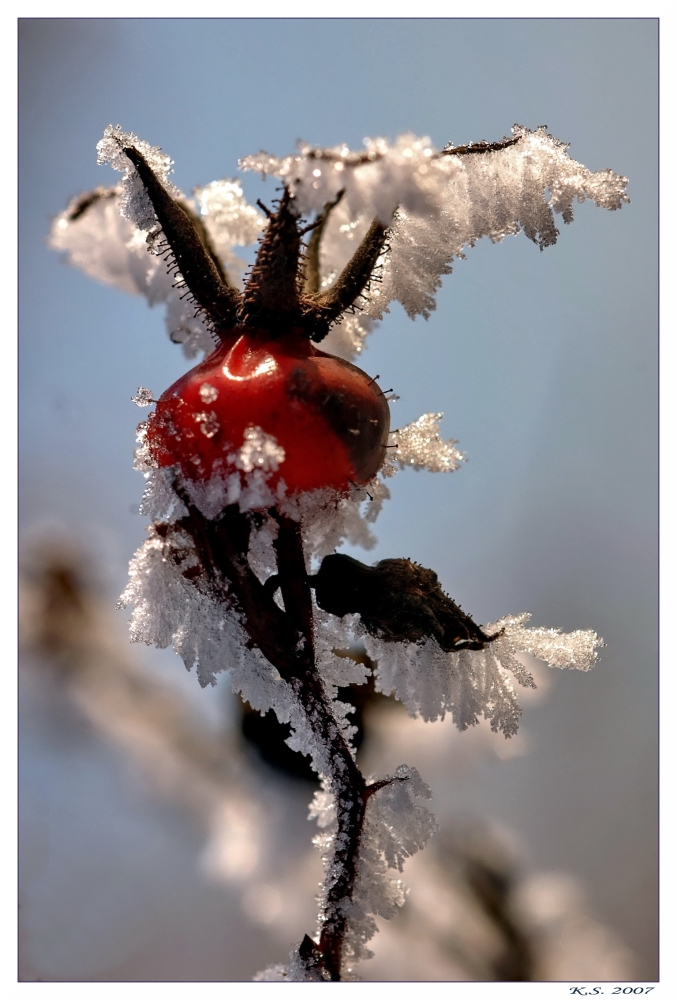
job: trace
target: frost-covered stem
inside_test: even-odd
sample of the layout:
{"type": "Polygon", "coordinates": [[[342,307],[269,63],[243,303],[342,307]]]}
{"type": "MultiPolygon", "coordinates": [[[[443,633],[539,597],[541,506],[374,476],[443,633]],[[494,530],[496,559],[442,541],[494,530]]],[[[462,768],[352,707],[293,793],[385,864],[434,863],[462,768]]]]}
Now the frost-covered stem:
{"type": "Polygon", "coordinates": [[[332,712],[321,679],[314,669],[294,685],[313,732],[322,742],[326,750],[330,768],[330,786],[336,802],[337,826],[333,856],[327,870],[322,921],[319,944],[319,962],[335,981],[341,978],[343,944],[347,925],[347,909],[356,885],[358,857],[366,802],[366,783],[353,758],[347,743],[332,712]]]}
{"type": "Polygon", "coordinates": [[[347,912],[356,884],[358,858],[366,801],[374,786],[368,787],[352,756],[351,750],[333,711],[316,663],[313,638],[313,610],[310,584],[306,570],[301,528],[298,523],[273,509],[269,512],[277,521],[279,529],[275,544],[278,566],[278,575],[265,585],[260,583],[247,562],[250,529],[248,517],[235,505],[226,509],[220,518],[211,521],[202,515],[179,484],[173,486],[189,513],[175,526],[188,532],[193,539],[197,555],[210,589],[219,600],[229,601],[228,592],[234,594],[244,613],[243,623],[250,637],[295,691],[313,734],[321,747],[336,804],[337,828],[333,857],[327,871],[323,916],[318,946],[307,937],[299,953],[308,966],[324,970],[332,980],[340,980],[344,939],[347,925],[347,912]],[[281,589],[285,610],[281,610],[272,598],[276,587],[281,589]]]}
{"type": "Polygon", "coordinates": [[[324,899],[325,905],[319,943],[319,956],[313,948],[312,961],[322,966],[333,980],[340,980],[343,944],[347,924],[346,904],[351,899],[357,876],[357,864],[366,800],[366,783],[353,758],[350,748],[330,707],[330,703],[316,665],[313,646],[313,614],[310,584],[306,572],[301,530],[298,522],[275,513],[279,528],[278,536],[275,544],[278,562],[278,577],[287,615],[291,617],[294,627],[303,632],[306,648],[310,653],[305,671],[291,682],[302,705],[311,729],[323,748],[330,770],[330,786],[336,802],[337,826],[333,857],[327,871],[324,899]]]}

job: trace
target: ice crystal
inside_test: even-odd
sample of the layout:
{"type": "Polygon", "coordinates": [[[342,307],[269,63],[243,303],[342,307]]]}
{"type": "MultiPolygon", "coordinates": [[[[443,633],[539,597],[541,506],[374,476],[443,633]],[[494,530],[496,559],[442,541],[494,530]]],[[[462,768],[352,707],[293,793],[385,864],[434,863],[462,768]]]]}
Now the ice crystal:
{"type": "Polygon", "coordinates": [[[409,466],[417,470],[426,469],[432,472],[449,472],[457,470],[466,457],[455,446],[458,442],[454,439],[445,442],[441,437],[439,429],[439,421],[443,418],[443,413],[426,413],[412,423],[392,432],[391,440],[397,447],[391,455],[391,460],[395,462],[402,468],[409,466]]]}
{"type": "Polygon", "coordinates": [[[306,214],[319,211],[343,189],[346,204],[353,218],[364,212],[377,216],[384,224],[388,225],[398,204],[419,214],[429,211],[441,195],[448,179],[459,168],[451,158],[434,158],[435,151],[428,138],[420,138],[408,133],[397,138],[392,146],[383,138],[365,139],[365,151],[355,154],[345,145],[319,151],[308,145],[302,144],[297,154],[281,158],[262,153],[243,158],[239,163],[242,170],[252,170],[280,178],[294,195],[299,213],[306,214]]]}
{"type": "Polygon", "coordinates": [[[165,523],[171,523],[178,519],[187,515],[188,511],[178,496],[174,487],[174,480],[175,474],[173,469],[159,468],[147,471],[148,480],[144,492],[139,512],[154,521],[165,523]]]}
{"type": "Polygon", "coordinates": [[[258,519],[258,523],[252,524],[247,557],[249,564],[261,583],[267,579],[277,573],[277,559],[274,547],[274,543],[279,531],[279,526],[276,520],[266,512],[261,512],[258,519]]]}
{"type": "Polygon", "coordinates": [[[309,567],[331,553],[344,542],[370,549],[377,543],[368,526],[375,521],[384,500],[390,497],[388,488],[376,477],[365,488],[354,487],[349,495],[339,495],[330,488],[316,490],[281,498],[280,511],[302,524],[305,549],[309,567]]]}
{"type": "Polygon", "coordinates": [[[152,390],[140,386],[135,396],[131,397],[132,401],[139,407],[146,407],[151,405],[157,401],[153,397],[152,390]]]}
{"type": "Polygon", "coordinates": [[[515,654],[527,651],[553,667],[589,670],[597,660],[596,649],[604,643],[591,629],[566,633],[553,629],[524,627],[531,616],[526,614],[506,617],[482,628],[487,635],[501,634],[481,650],[465,650],[449,653],[444,652],[433,638],[421,644],[384,642],[357,625],[356,629],[370,657],[377,662],[376,689],[386,694],[392,694],[403,702],[412,716],[420,715],[427,721],[443,718],[448,710],[460,731],[476,725],[481,717],[489,719],[492,731],[500,731],[507,737],[516,734],[522,712],[517,700],[511,678],[524,687],[535,687],[533,679],[515,654]]]}
{"type": "Polygon", "coordinates": [[[201,432],[208,438],[214,437],[221,427],[214,411],[194,413],[194,420],[199,424],[201,432]]]}
{"type": "Polygon", "coordinates": [[[275,964],[256,974],[253,978],[253,982],[324,982],[330,979],[329,974],[321,970],[309,969],[300,957],[297,948],[290,953],[287,965],[275,964]]]}
{"type": "MultiPolygon", "coordinates": [[[[451,146],[436,151],[428,139],[403,134],[392,144],[381,138],[365,140],[365,150],[353,153],[345,145],[323,150],[303,145],[295,155],[279,158],[263,153],[242,159],[241,168],[273,174],[289,185],[300,214],[315,214],[344,190],[343,198],[330,214],[321,248],[321,288],[330,288],[376,214],[392,230],[367,289],[356,303],[358,314],[345,314],[324,343],[327,350],[349,359],[361,351],[365,339],[393,300],[400,301],[410,316],[431,314],[442,276],[451,272],[452,261],[485,235],[495,242],[521,230],[542,248],[556,242],[555,212],[567,223],[573,219],[573,202],[589,199],[605,209],[618,209],[625,200],[626,179],[608,170],[592,172],[568,156],[568,147],[541,129],[513,128],[514,145],[478,154],[458,155],[451,146]]],[[[51,246],[66,253],[68,261],[93,277],[131,293],[144,295],[150,304],[167,303],[167,331],[188,357],[214,349],[208,328],[176,286],[176,275],[168,275],[164,263],[149,253],[158,222],[137,173],[121,147],[134,144],[172,196],[200,213],[214,246],[233,283],[240,286],[244,262],[234,254],[233,247],[253,243],[264,230],[268,220],[245,200],[238,180],[218,180],[196,190],[196,206],[169,181],[173,161],[165,153],[116,126],[108,126],[98,147],[99,160],[124,173],[117,188],[99,189],[74,200],[52,225],[51,246]]]]}
{"type": "Polygon", "coordinates": [[[255,469],[259,469],[265,472],[274,472],[285,459],[285,452],[283,447],[278,444],[275,437],[266,433],[259,426],[249,426],[244,432],[244,443],[235,455],[233,460],[236,466],[246,472],[251,472],[255,469]]]}
{"type": "Polygon", "coordinates": [[[146,475],[157,466],[151,455],[147,435],[148,426],[147,421],[142,421],[137,426],[135,439],[138,446],[135,450],[133,467],[135,471],[141,471],[146,475]]]}
{"type": "MultiPolygon", "coordinates": [[[[150,525],[148,538],[137,551],[130,563],[128,584],[118,603],[119,609],[132,605],[130,636],[133,641],[164,648],[172,646],[189,671],[195,666],[201,686],[215,685],[217,673],[229,671],[232,688],[256,710],[264,713],[272,708],[281,723],[291,723],[292,734],[287,742],[295,749],[309,755],[317,773],[330,773],[328,749],[313,735],[306,716],[293,689],[256,647],[252,649],[235,600],[229,594],[227,581],[223,580],[221,591],[216,594],[203,574],[190,535],[176,527],[167,532],[166,525],[150,525]]],[[[325,642],[322,657],[328,685],[363,682],[365,669],[351,662],[349,667],[333,655],[325,642]]],[[[334,701],[334,709],[339,726],[348,730],[345,714],[349,707],[334,701]]],[[[339,624],[340,641],[348,645],[347,631],[339,624]]]]}
{"type": "Polygon", "coordinates": [[[366,338],[378,325],[377,321],[362,313],[351,314],[347,313],[330,331],[322,343],[322,349],[327,352],[343,358],[350,361],[363,351],[366,338]]]}
{"type": "MultiPolygon", "coordinates": [[[[388,876],[390,870],[402,872],[405,860],[422,848],[437,829],[437,821],[422,802],[431,798],[430,790],[421,779],[416,769],[402,765],[390,776],[377,783],[378,787],[368,796],[357,863],[357,875],[351,896],[339,904],[339,909],[348,920],[343,945],[343,963],[341,978],[345,980],[355,979],[352,965],[371,956],[366,944],[377,931],[375,917],[392,918],[405,901],[406,889],[402,880],[388,876]]],[[[326,872],[324,886],[331,884],[334,848],[337,832],[335,800],[325,777],[309,808],[309,819],[315,819],[321,831],[313,840],[321,851],[326,872]]],[[[258,974],[254,980],[282,982],[322,981],[327,975],[321,970],[308,969],[297,949],[290,955],[288,965],[277,964],[258,974]]],[[[320,898],[319,924],[321,928],[327,902],[324,894],[320,898]]]]}
{"type": "Polygon", "coordinates": [[[218,398],[219,392],[217,388],[206,382],[199,387],[199,394],[203,402],[208,403],[212,403],[218,398]]]}
{"type": "MultiPolygon", "coordinates": [[[[182,345],[185,356],[192,359],[199,352],[212,353],[214,342],[205,323],[189,302],[181,298],[180,275],[168,272],[165,262],[152,254],[157,221],[148,197],[131,162],[122,151],[122,145],[132,145],[142,154],[171,195],[194,211],[198,207],[167,179],[173,162],[160,150],[117,127],[109,126],[97,148],[100,163],[109,163],[124,174],[122,182],[114,188],[99,188],[75,199],[54,221],[50,236],[50,246],[64,254],[67,261],[95,279],[114,286],[128,293],[144,296],[150,305],[165,303],[167,331],[173,341],[182,345]]],[[[233,252],[232,246],[254,243],[268,222],[257,209],[247,204],[238,181],[216,181],[195,191],[204,223],[231,281],[238,286],[246,263],[233,252]]]]}
{"type": "Polygon", "coordinates": [[[121,186],[120,213],[140,230],[149,232],[157,228],[157,219],[148,194],[134,166],[124,152],[125,147],[133,147],[142,155],[157,178],[173,198],[182,198],[181,192],[168,180],[168,175],[172,172],[173,160],[158,147],[154,147],[142,140],[132,132],[124,132],[119,125],[115,126],[109,125],[104,131],[104,135],[97,145],[97,162],[102,165],[109,163],[114,169],[124,173],[121,186]]]}
{"type": "Polygon", "coordinates": [[[516,125],[512,132],[520,141],[506,149],[473,156],[450,156],[459,167],[451,176],[435,211],[426,216],[413,213],[402,203],[392,226],[391,249],[383,271],[383,281],[370,295],[365,312],[374,318],[380,318],[392,299],[401,302],[409,316],[428,316],[435,307],[435,294],[440,287],[442,275],[450,273],[453,258],[463,258],[463,250],[485,236],[496,242],[521,230],[542,249],[555,243],[558,235],[553,213],[561,214],[565,224],[573,220],[573,202],[591,200],[600,207],[615,211],[628,199],[625,190],[627,179],[608,170],[593,173],[567,155],[568,146],[548,134],[544,127],[533,131],[516,125]]]}
{"type": "Polygon", "coordinates": [[[239,271],[243,262],[236,258],[232,250],[233,246],[247,246],[255,242],[266,228],[268,219],[256,208],[248,204],[243,194],[240,182],[233,179],[223,179],[195,189],[194,193],[198,203],[201,215],[217,253],[230,266],[239,271]]]}

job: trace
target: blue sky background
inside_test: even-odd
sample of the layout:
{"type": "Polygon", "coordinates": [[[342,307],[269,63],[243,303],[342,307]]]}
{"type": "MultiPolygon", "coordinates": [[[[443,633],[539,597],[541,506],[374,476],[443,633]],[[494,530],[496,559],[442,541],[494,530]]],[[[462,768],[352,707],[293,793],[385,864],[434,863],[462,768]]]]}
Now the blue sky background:
{"type": "MultiPolygon", "coordinates": [[[[438,145],[503,137],[514,123],[547,126],[588,169],[610,168],[629,177],[631,204],[614,213],[579,205],[556,246],[542,253],[523,236],[476,246],[445,280],[434,315],[411,323],[398,305],[370,340],[359,364],[402,397],[392,408],[395,427],[427,411],[444,411],[444,434],[457,438],[470,461],[450,477],[404,472],[392,482],[392,497],[376,525],[379,543],[368,558],[405,555],[437,570],[447,591],[480,623],[529,609],[535,625],[596,629],[608,644],[590,675],[557,672],[549,696],[526,715],[532,753],[475,771],[472,781],[433,788],[439,815],[490,817],[518,832],[534,867],[570,871],[585,880],[594,908],[640,956],[640,977],[654,978],[656,965],[657,409],[657,22],[651,19],[83,20],[23,19],[20,30],[20,329],[22,532],[72,532],[94,554],[112,601],[125,585],[127,561],[145,534],[137,509],[143,481],[130,467],[138,410],[129,400],[140,384],[161,392],[188,367],[179,350],[167,341],[160,312],[63,266],[44,244],[50,220],[79,191],[116,181],[112,170],[96,166],[95,146],[106,124],[118,123],[168,152],[176,162],[174,180],[183,190],[237,173],[237,158],[260,149],[287,154],[299,137],[316,144],[360,146],[363,137],[413,131],[438,145]]],[[[273,185],[243,174],[247,196],[270,198],[273,185]]],[[[178,657],[158,654],[167,673],[184,671],[178,657]]]]}

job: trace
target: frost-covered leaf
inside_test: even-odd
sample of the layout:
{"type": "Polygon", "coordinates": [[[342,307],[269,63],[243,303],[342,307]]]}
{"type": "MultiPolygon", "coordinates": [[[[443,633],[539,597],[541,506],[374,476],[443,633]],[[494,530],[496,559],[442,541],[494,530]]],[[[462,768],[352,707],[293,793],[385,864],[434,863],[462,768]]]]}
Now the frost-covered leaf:
{"type": "Polygon", "coordinates": [[[346,145],[324,150],[302,144],[297,154],[281,158],[275,157],[263,152],[243,158],[240,162],[241,169],[255,171],[280,178],[294,195],[298,212],[303,215],[320,211],[343,190],[345,202],[353,218],[367,212],[371,218],[377,215],[384,224],[388,225],[398,204],[416,213],[424,212],[434,206],[448,178],[457,168],[455,162],[447,157],[434,159],[435,151],[429,140],[408,133],[398,137],[392,145],[382,138],[366,139],[364,152],[352,153],[346,145]]]}
{"type": "Polygon", "coordinates": [[[163,303],[166,307],[165,320],[168,334],[174,342],[181,343],[187,357],[193,358],[199,350],[209,354],[214,348],[213,339],[201,318],[194,315],[194,306],[181,299],[182,291],[176,287],[175,275],[169,273],[165,261],[148,252],[147,231],[139,229],[121,214],[121,191],[120,187],[97,190],[73,200],[67,208],[53,223],[49,243],[52,248],[63,253],[65,261],[93,278],[130,294],[143,296],[151,306],[163,303]]]}
{"type": "Polygon", "coordinates": [[[568,156],[566,145],[539,128],[534,131],[514,125],[512,143],[498,149],[466,154],[450,145],[440,152],[427,139],[405,134],[390,145],[385,139],[365,140],[365,151],[354,152],[343,146],[320,150],[303,144],[296,155],[279,158],[263,153],[243,159],[240,167],[279,177],[294,193],[299,214],[318,213],[343,190],[345,194],[329,222],[322,257],[323,286],[329,287],[375,215],[392,230],[379,284],[369,290],[361,307],[371,319],[380,319],[392,300],[400,301],[410,316],[427,315],[435,308],[435,296],[444,274],[450,273],[452,260],[485,235],[495,242],[521,230],[542,249],[554,243],[558,235],[553,213],[561,214],[566,224],[573,219],[573,202],[591,200],[601,207],[614,210],[628,200],[624,190],[628,180],[608,170],[593,172],[568,156]]]}
{"type": "Polygon", "coordinates": [[[511,678],[524,687],[535,687],[532,677],[516,657],[518,652],[528,652],[554,667],[565,667],[587,671],[596,663],[597,649],[605,644],[591,629],[564,633],[557,629],[527,628],[528,614],[505,617],[482,628],[486,634],[503,633],[482,649],[445,653],[432,637],[421,644],[385,642],[359,626],[357,630],[370,658],[377,662],[376,687],[381,693],[394,695],[405,704],[412,716],[420,715],[427,721],[443,718],[448,711],[459,729],[464,730],[477,724],[482,716],[490,721],[492,730],[503,732],[507,738],[517,731],[521,714],[511,678]]]}

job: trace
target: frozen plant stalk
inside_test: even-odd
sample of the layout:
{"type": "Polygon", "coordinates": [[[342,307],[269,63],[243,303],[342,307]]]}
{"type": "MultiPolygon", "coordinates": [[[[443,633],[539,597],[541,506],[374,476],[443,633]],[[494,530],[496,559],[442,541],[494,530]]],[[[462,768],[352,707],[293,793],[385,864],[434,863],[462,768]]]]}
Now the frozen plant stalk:
{"type": "Polygon", "coordinates": [[[591,668],[601,641],[594,632],[528,628],[526,613],[480,627],[443,592],[434,572],[403,558],[384,559],[372,567],[334,551],[344,541],[373,545],[369,528],[388,493],[384,480],[404,467],[453,472],[465,457],[438,429],[442,414],[426,413],[409,426],[390,432],[388,400],[371,377],[349,362],[394,299],[412,316],[429,316],[442,275],[483,235],[496,242],[521,230],[542,249],[556,242],[555,213],[570,223],[575,200],[615,210],[626,200],[626,179],[608,171],[592,173],[568,157],[567,146],[545,132],[515,126],[509,139],[435,149],[427,138],[373,139],[359,152],[303,146],[284,159],[261,153],[244,159],[240,166],[279,178],[282,195],[272,208],[248,206],[237,180],[216,181],[187,198],[170,182],[171,162],[165,153],[111,125],[98,145],[99,159],[122,173],[120,184],[77,197],[54,223],[50,244],[89,275],[167,306],[168,332],[190,358],[203,351],[206,359],[158,398],[140,387],[135,403],[156,408],[138,430],[137,466],[148,480],[141,510],[152,518],[148,539],[133,558],[122,605],[132,604],[132,639],[175,649],[204,686],[226,669],[234,688],[255,708],[291,725],[290,746],[309,757],[323,784],[311,807],[326,868],[317,930],[293,949],[288,964],[267,969],[258,979],[316,981],[352,978],[354,963],[368,957],[375,916],[391,917],[403,900],[403,883],[390,875],[434,833],[435,821],[423,803],[431,794],[415,770],[402,765],[389,777],[367,781],[356,766],[348,704],[337,701],[337,689],[366,682],[367,668],[337,653],[359,637],[374,662],[375,686],[430,721],[449,713],[462,731],[484,718],[507,738],[516,732],[521,712],[513,685],[534,686],[516,654],[525,650],[556,667],[591,668]],[[245,282],[233,248],[261,238],[256,260],[245,282]]]}

